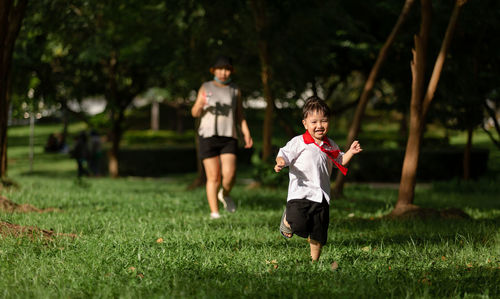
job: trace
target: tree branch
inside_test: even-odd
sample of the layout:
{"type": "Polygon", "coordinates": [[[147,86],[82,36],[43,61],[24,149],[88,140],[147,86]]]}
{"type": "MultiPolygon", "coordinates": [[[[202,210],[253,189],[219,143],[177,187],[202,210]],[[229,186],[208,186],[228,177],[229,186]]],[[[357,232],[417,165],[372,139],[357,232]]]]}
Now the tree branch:
{"type": "Polygon", "coordinates": [[[487,130],[484,124],[485,123],[481,124],[481,127],[484,131],[490,138],[493,143],[500,149],[500,141],[497,141],[494,137],[489,130],[487,130]]]}
{"type": "Polygon", "coordinates": [[[496,115],[495,110],[488,105],[486,101],[482,103],[486,109],[486,110],[492,119],[496,130],[498,135],[500,136],[500,126],[497,119],[496,115]]]}
{"type": "Polygon", "coordinates": [[[423,101],[422,112],[422,118],[425,118],[431,102],[434,98],[434,94],[436,90],[444,63],[453,35],[458,19],[459,14],[462,6],[465,4],[466,0],[456,0],[455,4],[441,47],[440,51],[436,60],[429,84],[428,85],[427,91],[423,101]]]}

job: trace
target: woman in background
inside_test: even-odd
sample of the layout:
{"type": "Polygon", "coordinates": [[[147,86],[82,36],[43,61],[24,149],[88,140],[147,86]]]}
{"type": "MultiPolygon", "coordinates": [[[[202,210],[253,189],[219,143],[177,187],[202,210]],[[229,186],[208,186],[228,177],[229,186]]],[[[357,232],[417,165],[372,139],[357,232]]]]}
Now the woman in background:
{"type": "Polygon", "coordinates": [[[236,158],[238,147],[238,129],[240,129],[244,139],[245,148],[252,148],[253,141],[244,115],[240,89],[230,80],[233,69],[232,61],[230,57],[219,56],[209,70],[214,76],[213,80],[203,83],[199,90],[196,101],[191,110],[192,116],[201,118],[198,131],[199,139],[199,154],[204,166],[207,179],[206,186],[207,198],[211,212],[210,216],[212,220],[220,218],[218,203],[218,199],[228,212],[235,212],[236,206],[229,195],[234,184],[236,168],[236,158]]]}

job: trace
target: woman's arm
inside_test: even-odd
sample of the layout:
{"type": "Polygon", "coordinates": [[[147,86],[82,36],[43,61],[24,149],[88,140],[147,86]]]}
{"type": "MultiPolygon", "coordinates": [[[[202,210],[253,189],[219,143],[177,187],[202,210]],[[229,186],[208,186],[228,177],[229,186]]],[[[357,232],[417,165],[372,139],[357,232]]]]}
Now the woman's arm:
{"type": "Polygon", "coordinates": [[[244,116],[242,103],[241,94],[240,90],[238,90],[237,111],[237,118],[243,134],[245,142],[245,148],[250,148],[253,146],[253,142],[247,122],[244,116]]]}
{"type": "Polygon", "coordinates": [[[203,109],[206,104],[206,100],[205,91],[203,87],[204,86],[201,86],[198,92],[196,101],[191,110],[191,113],[193,117],[200,117],[203,111],[203,109]]]}

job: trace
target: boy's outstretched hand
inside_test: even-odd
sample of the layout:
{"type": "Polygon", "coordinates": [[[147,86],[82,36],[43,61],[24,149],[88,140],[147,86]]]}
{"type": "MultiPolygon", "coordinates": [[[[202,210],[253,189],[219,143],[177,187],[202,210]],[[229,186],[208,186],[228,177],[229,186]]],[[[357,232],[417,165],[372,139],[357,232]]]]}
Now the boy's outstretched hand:
{"type": "Polygon", "coordinates": [[[361,152],[362,150],[362,149],[358,141],[354,141],[351,145],[349,149],[342,157],[342,165],[347,165],[347,164],[351,159],[353,156],[361,152]]]}
{"type": "Polygon", "coordinates": [[[358,141],[356,141],[358,140],[354,141],[351,145],[349,150],[353,153],[351,154],[356,154],[362,151],[362,149],[358,141]]]}
{"type": "Polygon", "coordinates": [[[275,172],[280,172],[285,166],[285,160],[281,157],[277,157],[276,160],[276,164],[274,168],[275,172]]]}

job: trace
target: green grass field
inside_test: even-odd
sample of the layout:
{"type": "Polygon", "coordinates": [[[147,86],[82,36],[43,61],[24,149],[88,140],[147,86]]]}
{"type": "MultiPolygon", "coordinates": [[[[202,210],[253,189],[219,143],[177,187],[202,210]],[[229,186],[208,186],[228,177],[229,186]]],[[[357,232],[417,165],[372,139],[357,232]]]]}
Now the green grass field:
{"type": "Polygon", "coordinates": [[[2,195],[17,203],[28,203],[40,208],[56,207],[61,211],[45,213],[0,213],[0,219],[6,222],[75,234],[77,238],[59,236],[49,240],[39,237],[0,237],[0,298],[156,297],[181,298],[275,297],[372,298],[496,298],[500,297],[500,185],[496,176],[471,182],[456,181],[417,186],[415,203],[424,207],[464,209],[473,219],[423,220],[390,221],[379,218],[391,210],[397,198],[397,192],[394,188],[352,184],[346,186],[346,199],[333,201],[328,242],[318,263],[310,263],[307,240],[295,237],[286,241],[277,231],[286,196],[286,189],[248,189],[243,178],[250,176],[243,170],[232,194],[239,208],[235,214],[224,213],[220,220],[211,220],[203,189],[185,190],[196,174],[169,176],[156,179],[140,178],[99,178],[76,180],[76,164],[65,155],[51,155],[42,153],[41,145],[53,127],[39,127],[37,134],[33,172],[29,170],[26,128],[9,129],[9,175],[20,185],[19,189],[3,190],[2,195]],[[339,268],[331,269],[335,261],[339,268]]]}

